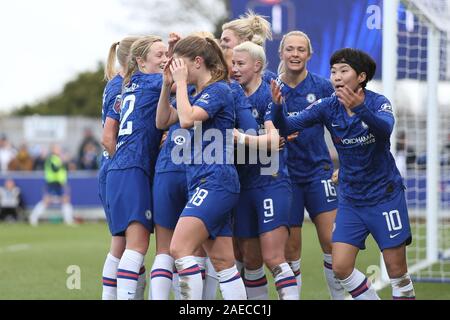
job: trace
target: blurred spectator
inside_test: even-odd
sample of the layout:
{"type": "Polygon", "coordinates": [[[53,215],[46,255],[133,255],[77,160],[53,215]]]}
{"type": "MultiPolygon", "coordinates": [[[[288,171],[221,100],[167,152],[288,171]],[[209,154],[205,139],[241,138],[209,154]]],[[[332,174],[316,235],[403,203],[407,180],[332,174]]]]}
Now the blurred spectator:
{"type": "Polygon", "coordinates": [[[94,136],[92,130],[89,128],[85,128],[84,133],[84,137],[80,145],[78,153],[78,165],[79,169],[84,170],[94,170],[98,169],[98,160],[99,154],[103,151],[99,142],[94,136]]]}
{"type": "Polygon", "coordinates": [[[396,154],[395,158],[396,164],[402,176],[406,177],[407,170],[414,169],[416,162],[416,153],[413,147],[409,146],[407,142],[406,135],[404,131],[399,131],[397,136],[396,147],[396,154]]]}
{"type": "Polygon", "coordinates": [[[8,170],[8,166],[11,160],[15,157],[16,153],[15,149],[13,148],[7,139],[6,135],[2,134],[0,136],[0,172],[5,172],[8,170]]]}
{"type": "Polygon", "coordinates": [[[10,162],[8,166],[8,169],[12,171],[29,171],[33,170],[33,160],[28,151],[27,147],[25,144],[21,145],[15,157],[10,162]]]}
{"type": "Polygon", "coordinates": [[[47,152],[46,148],[42,147],[38,152],[37,156],[34,159],[33,170],[37,171],[38,170],[43,171],[45,166],[45,162],[47,157],[47,152]]]}
{"type": "Polygon", "coordinates": [[[30,214],[29,221],[32,226],[37,226],[38,224],[39,218],[44,212],[50,204],[62,204],[63,217],[66,224],[71,225],[73,224],[73,208],[70,202],[70,198],[67,187],[67,170],[64,165],[62,152],[60,147],[57,145],[52,145],[51,152],[45,163],[45,170],[46,190],[41,201],[37,203],[30,214]]]}
{"type": "Polygon", "coordinates": [[[16,221],[19,220],[19,217],[23,211],[23,203],[20,189],[15,184],[14,180],[10,179],[5,179],[4,186],[0,186],[0,220],[10,221],[12,220],[16,221]]]}
{"type": "Polygon", "coordinates": [[[98,151],[96,147],[96,145],[91,142],[89,142],[84,145],[82,156],[79,161],[79,169],[82,170],[97,170],[99,169],[98,160],[98,151]]]}

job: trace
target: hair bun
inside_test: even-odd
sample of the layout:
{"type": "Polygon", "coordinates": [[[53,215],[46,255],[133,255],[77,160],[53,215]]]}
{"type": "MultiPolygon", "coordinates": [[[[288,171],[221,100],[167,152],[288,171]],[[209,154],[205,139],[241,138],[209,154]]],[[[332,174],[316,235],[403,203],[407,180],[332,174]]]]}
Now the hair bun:
{"type": "Polygon", "coordinates": [[[258,34],[254,34],[252,37],[251,42],[252,42],[257,45],[262,46],[264,45],[264,40],[262,36],[258,34]]]}

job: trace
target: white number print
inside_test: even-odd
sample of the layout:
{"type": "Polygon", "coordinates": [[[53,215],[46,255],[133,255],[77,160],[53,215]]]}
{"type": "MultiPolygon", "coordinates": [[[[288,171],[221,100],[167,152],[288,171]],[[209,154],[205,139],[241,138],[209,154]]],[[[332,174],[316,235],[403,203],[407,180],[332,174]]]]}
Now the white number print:
{"type": "Polygon", "coordinates": [[[388,213],[389,212],[383,212],[383,216],[385,217],[387,225],[389,232],[401,230],[402,229],[402,225],[399,212],[398,210],[393,210],[388,213]]]}
{"type": "Polygon", "coordinates": [[[192,197],[190,202],[194,205],[199,207],[207,196],[208,195],[208,191],[203,189],[197,188],[195,193],[192,197]]]}
{"type": "Polygon", "coordinates": [[[335,197],[337,195],[336,190],[331,179],[327,180],[321,180],[321,182],[324,186],[325,191],[326,195],[327,198],[331,196],[335,197]]]}
{"type": "Polygon", "coordinates": [[[123,100],[122,105],[122,111],[126,109],[126,111],[120,123],[120,129],[118,135],[119,136],[125,135],[129,135],[132,133],[133,127],[133,122],[131,121],[127,121],[128,118],[133,111],[134,109],[135,103],[135,99],[136,99],[134,95],[129,95],[123,100]]]}
{"type": "Polygon", "coordinates": [[[273,200],[269,198],[268,199],[264,199],[263,203],[264,209],[264,215],[266,218],[270,218],[274,216],[273,200]]]}

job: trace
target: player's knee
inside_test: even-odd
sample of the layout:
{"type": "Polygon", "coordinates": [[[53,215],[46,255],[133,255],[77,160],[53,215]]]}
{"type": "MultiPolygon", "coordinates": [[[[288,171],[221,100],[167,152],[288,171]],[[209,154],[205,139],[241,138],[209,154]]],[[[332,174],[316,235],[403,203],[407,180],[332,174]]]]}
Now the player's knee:
{"type": "Polygon", "coordinates": [[[255,270],[260,268],[262,266],[263,262],[262,258],[260,256],[256,257],[257,256],[251,256],[249,257],[245,255],[243,259],[245,267],[246,268],[251,270],[255,270]]]}
{"type": "Polygon", "coordinates": [[[332,266],[333,272],[336,278],[340,280],[343,280],[349,277],[351,274],[353,270],[353,267],[351,266],[347,266],[347,265],[336,262],[333,262],[332,266]]]}
{"type": "Polygon", "coordinates": [[[217,256],[213,256],[215,257],[210,257],[211,262],[213,265],[216,272],[219,272],[223,270],[231,268],[234,264],[235,264],[234,259],[225,257],[217,256]]]}
{"type": "Polygon", "coordinates": [[[169,250],[170,254],[175,260],[178,259],[188,256],[194,256],[194,254],[195,250],[188,250],[190,249],[186,247],[181,244],[176,243],[172,242],[170,245],[170,249],[169,250]]]}
{"type": "Polygon", "coordinates": [[[397,263],[395,264],[386,264],[386,268],[389,276],[391,279],[394,278],[399,278],[403,276],[406,272],[407,268],[405,263],[397,263]]]}
{"type": "Polygon", "coordinates": [[[286,261],[286,260],[283,254],[279,252],[264,252],[263,255],[263,260],[266,265],[269,269],[271,269],[282,263],[286,261]]]}
{"type": "Polygon", "coordinates": [[[300,258],[300,245],[299,243],[289,242],[286,245],[285,249],[285,253],[286,259],[290,261],[297,260],[300,258]]]}

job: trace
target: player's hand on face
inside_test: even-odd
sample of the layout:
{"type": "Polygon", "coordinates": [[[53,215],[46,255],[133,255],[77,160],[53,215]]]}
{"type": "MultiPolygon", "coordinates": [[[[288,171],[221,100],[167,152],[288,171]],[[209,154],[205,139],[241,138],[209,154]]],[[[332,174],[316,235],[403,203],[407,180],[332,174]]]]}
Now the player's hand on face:
{"type": "Polygon", "coordinates": [[[285,138],[280,136],[279,140],[278,151],[279,151],[283,150],[286,143],[286,139],[285,138]]]}
{"type": "Polygon", "coordinates": [[[345,86],[337,89],[336,91],[336,95],[338,99],[346,108],[351,109],[352,109],[362,104],[363,104],[365,97],[364,91],[362,88],[358,88],[356,92],[355,92],[346,85],[345,86]]]}
{"type": "Polygon", "coordinates": [[[170,69],[173,79],[175,83],[182,81],[187,81],[188,72],[187,67],[183,60],[178,58],[179,59],[173,59],[170,65],[170,69]]]}
{"type": "Polygon", "coordinates": [[[278,105],[282,104],[282,99],[281,90],[276,81],[272,79],[271,82],[271,86],[272,100],[274,104],[278,104],[278,105]]]}
{"type": "Polygon", "coordinates": [[[163,73],[163,79],[164,85],[168,86],[172,86],[172,85],[174,82],[170,69],[170,66],[173,60],[173,58],[170,58],[167,62],[164,68],[163,73]]]}
{"type": "Polygon", "coordinates": [[[167,55],[170,59],[173,55],[173,50],[176,44],[181,38],[182,37],[178,34],[174,32],[172,32],[169,34],[168,45],[169,45],[167,55]]]}

